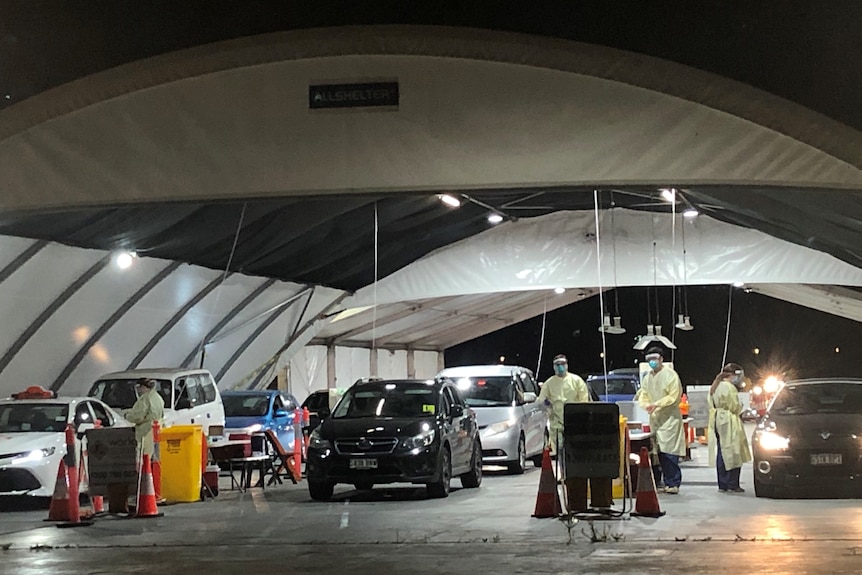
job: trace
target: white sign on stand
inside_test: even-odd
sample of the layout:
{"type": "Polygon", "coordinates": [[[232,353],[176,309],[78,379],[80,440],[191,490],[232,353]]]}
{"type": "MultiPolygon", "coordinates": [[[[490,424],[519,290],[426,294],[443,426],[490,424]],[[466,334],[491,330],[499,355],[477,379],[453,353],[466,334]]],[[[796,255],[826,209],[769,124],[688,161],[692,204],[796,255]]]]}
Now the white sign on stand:
{"type": "Polygon", "coordinates": [[[90,495],[107,495],[107,489],[108,485],[124,484],[134,487],[137,483],[136,447],[135,430],[129,426],[124,428],[108,428],[90,429],[86,432],[88,456],[88,468],[90,495]]]}

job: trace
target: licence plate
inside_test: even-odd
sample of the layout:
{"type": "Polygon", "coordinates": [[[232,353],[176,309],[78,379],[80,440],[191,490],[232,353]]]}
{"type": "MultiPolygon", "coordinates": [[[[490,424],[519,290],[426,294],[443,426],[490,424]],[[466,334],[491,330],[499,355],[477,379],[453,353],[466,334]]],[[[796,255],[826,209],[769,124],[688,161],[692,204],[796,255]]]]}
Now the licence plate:
{"type": "Polygon", "coordinates": [[[371,458],[362,458],[358,459],[351,459],[349,462],[349,468],[352,469],[362,470],[365,469],[375,469],[378,467],[378,463],[377,459],[371,458]]]}
{"type": "Polygon", "coordinates": [[[842,465],[842,454],[840,453],[835,454],[831,453],[825,453],[821,454],[810,454],[810,465],[842,465]]]}

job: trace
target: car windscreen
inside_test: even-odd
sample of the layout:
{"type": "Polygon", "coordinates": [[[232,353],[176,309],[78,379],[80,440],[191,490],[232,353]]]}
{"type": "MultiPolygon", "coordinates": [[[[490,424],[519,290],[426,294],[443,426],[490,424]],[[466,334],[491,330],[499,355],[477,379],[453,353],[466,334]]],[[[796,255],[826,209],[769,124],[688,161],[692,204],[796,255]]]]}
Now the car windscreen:
{"type": "Polygon", "coordinates": [[[263,416],[267,414],[269,410],[269,402],[270,398],[268,394],[247,394],[237,395],[223,394],[222,399],[226,417],[248,417],[263,416]]]}
{"type": "MultiPolygon", "coordinates": [[[[98,380],[92,387],[88,395],[101,400],[114,409],[123,410],[130,409],[137,399],[135,386],[139,379],[106,379],[98,380]]],[[[171,381],[157,378],[157,391],[164,401],[166,406],[171,406],[171,381]]]]}
{"type": "Polygon", "coordinates": [[[512,406],[514,399],[514,384],[512,378],[508,376],[491,376],[487,377],[464,377],[452,378],[469,407],[493,407],[512,406]]]}
{"type": "Polygon", "coordinates": [[[862,414],[862,384],[832,382],[802,385],[786,385],[776,396],[770,408],[771,413],[786,415],[802,415],[822,413],[849,414],[862,414]]]}
{"type": "Polygon", "coordinates": [[[587,383],[592,391],[599,395],[634,395],[637,390],[635,381],[630,378],[604,378],[590,378],[587,383]],[[607,381],[607,391],[605,391],[605,381],[607,381]]]}
{"type": "Polygon", "coordinates": [[[314,412],[322,410],[329,410],[329,394],[328,393],[314,393],[307,398],[303,404],[303,406],[314,412]]]}
{"type": "Polygon", "coordinates": [[[433,387],[423,384],[384,384],[371,386],[359,386],[351,389],[343,396],[332,416],[336,419],[341,418],[380,417],[407,418],[425,417],[435,414],[437,405],[437,395],[433,387]]]}
{"type": "Polygon", "coordinates": [[[0,404],[0,432],[41,432],[52,431],[59,432],[65,430],[68,419],[68,404],[52,404],[34,402],[30,403],[0,404]]]}

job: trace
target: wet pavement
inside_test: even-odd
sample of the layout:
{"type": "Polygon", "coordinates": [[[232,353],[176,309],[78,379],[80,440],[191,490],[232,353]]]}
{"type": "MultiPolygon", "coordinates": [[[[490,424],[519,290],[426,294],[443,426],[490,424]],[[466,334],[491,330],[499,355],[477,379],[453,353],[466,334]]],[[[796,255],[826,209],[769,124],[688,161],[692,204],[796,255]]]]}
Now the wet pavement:
{"type": "Polygon", "coordinates": [[[706,447],[693,449],[693,460],[683,464],[683,486],[680,495],[658,494],[664,516],[658,519],[623,516],[619,519],[583,520],[569,526],[559,519],[532,519],[540,471],[532,468],[520,477],[487,470],[481,489],[455,489],[446,500],[426,499],[424,489],[407,486],[358,491],[339,485],[331,503],[314,502],[308,497],[305,482],[243,492],[231,491],[224,477],[219,497],[201,502],[161,506],[164,517],[144,519],[98,518],[92,526],[64,530],[44,521],[46,510],[0,512],[0,573],[30,574],[59,573],[185,573],[198,570],[216,575],[261,569],[282,573],[530,573],[662,573],[681,571],[696,573],[788,573],[862,573],[862,511],[857,500],[771,500],[754,498],[750,464],[743,471],[744,494],[718,493],[713,469],[706,467],[706,447]]]}

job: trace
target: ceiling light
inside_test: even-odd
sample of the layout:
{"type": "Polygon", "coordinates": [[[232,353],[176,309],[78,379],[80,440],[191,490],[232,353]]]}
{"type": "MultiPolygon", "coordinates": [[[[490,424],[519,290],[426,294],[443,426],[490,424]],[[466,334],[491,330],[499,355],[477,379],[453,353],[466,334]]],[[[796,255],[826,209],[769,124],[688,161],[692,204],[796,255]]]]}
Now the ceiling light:
{"type": "Polygon", "coordinates": [[[660,190],[661,192],[661,197],[668,202],[675,203],[676,199],[676,189],[672,188],[664,188],[660,190]]]}
{"type": "Polygon", "coordinates": [[[743,287],[745,285],[744,282],[740,281],[737,281],[733,283],[733,286],[739,288],[743,287]]]}
{"type": "Polygon", "coordinates": [[[447,194],[443,194],[439,196],[440,201],[448,206],[453,207],[458,207],[461,205],[461,201],[457,197],[447,194]]]}
{"type": "Polygon", "coordinates": [[[554,289],[554,293],[560,295],[558,294],[563,294],[566,290],[562,287],[558,287],[554,289]]]}
{"type": "Polygon", "coordinates": [[[503,221],[503,217],[499,214],[495,213],[490,213],[487,218],[487,221],[492,224],[497,224],[502,222],[503,221]]]}
{"type": "Polygon", "coordinates": [[[134,257],[137,257],[135,252],[126,251],[122,251],[117,253],[115,257],[115,262],[119,269],[128,269],[132,265],[134,257]]]}
{"type": "Polygon", "coordinates": [[[686,208],[688,209],[684,210],[682,215],[686,218],[687,218],[691,219],[696,217],[700,214],[699,213],[696,209],[692,208],[686,208]]]}
{"type": "Polygon", "coordinates": [[[690,316],[682,314],[678,314],[678,323],[674,325],[678,329],[685,331],[690,331],[695,328],[691,325],[690,316]]]}

